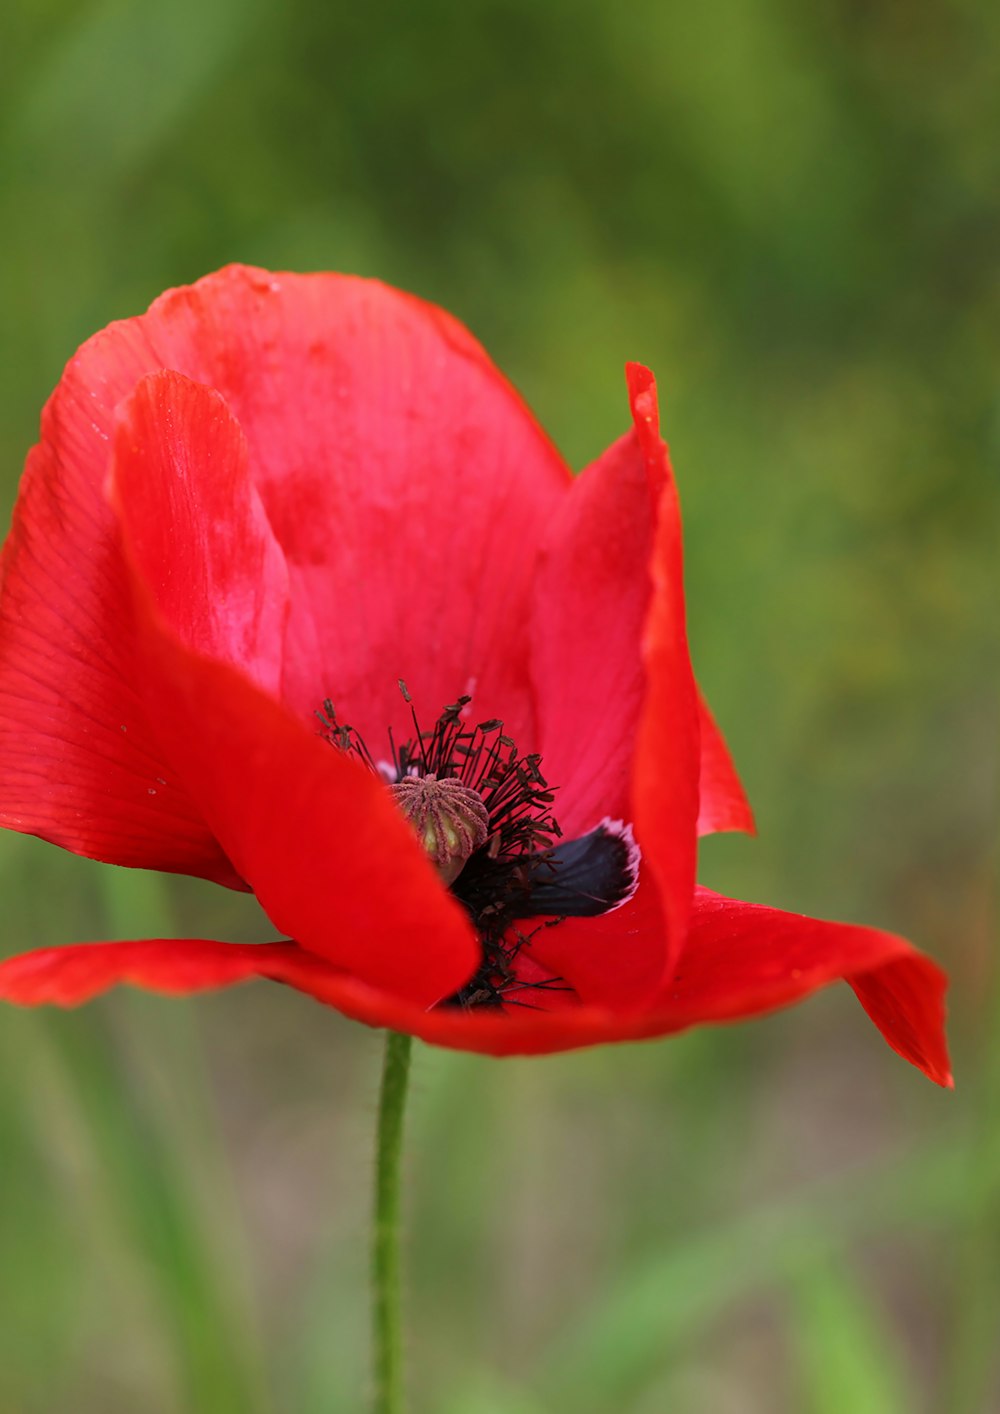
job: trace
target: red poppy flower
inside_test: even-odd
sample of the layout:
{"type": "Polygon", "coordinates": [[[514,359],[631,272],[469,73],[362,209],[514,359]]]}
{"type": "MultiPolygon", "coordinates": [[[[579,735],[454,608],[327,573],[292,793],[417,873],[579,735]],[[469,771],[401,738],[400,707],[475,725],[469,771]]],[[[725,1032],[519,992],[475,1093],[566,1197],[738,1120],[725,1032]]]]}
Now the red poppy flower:
{"type": "Polygon", "coordinates": [[[669,1032],[768,1011],[845,978],[891,1046],[941,1084],[950,1080],[942,1027],[944,975],[900,937],[733,901],[695,886],[697,834],[753,825],[724,742],[694,686],[685,632],[678,503],[649,372],[628,367],[633,428],[576,479],[470,334],[443,312],[374,282],[332,275],[288,276],[235,267],[163,296],[146,315],[109,326],[76,354],[43,415],[41,440],[30,455],[3,558],[0,592],[0,822],[104,862],[188,873],[254,892],[283,941],[254,946],[199,939],[89,943],[28,953],[0,964],[0,995],[19,1004],[76,1004],[120,982],[183,994],[259,976],[286,983],[365,1022],[414,1034],[434,1043],[497,1054],[538,1053],[669,1032]]]}

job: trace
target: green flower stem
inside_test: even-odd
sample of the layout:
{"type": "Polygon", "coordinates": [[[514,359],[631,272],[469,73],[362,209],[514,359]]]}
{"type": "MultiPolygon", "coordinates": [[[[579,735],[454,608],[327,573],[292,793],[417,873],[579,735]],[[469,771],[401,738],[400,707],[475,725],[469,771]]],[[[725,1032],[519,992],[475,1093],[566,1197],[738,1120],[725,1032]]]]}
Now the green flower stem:
{"type": "Polygon", "coordinates": [[[413,1038],[389,1031],[386,1040],[378,1114],[373,1252],[373,1342],[375,1385],[374,1414],[402,1414],[404,1406],[400,1262],[400,1212],[402,1136],[413,1038]]]}

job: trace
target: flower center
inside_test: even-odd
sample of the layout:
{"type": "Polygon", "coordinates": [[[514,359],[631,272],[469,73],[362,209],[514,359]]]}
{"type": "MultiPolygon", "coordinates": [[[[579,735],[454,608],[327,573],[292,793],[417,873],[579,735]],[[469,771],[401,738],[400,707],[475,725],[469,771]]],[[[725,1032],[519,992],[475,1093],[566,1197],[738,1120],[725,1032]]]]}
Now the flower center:
{"type": "MultiPolygon", "coordinates": [[[[639,854],[628,825],[606,820],[584,836],[566,842],[551,810],[554,794],[542,773],[540,754],[521,755],[498,718],[471,725],[466,720],[471,699],[465,695],[443,710],[431,730],[422,730],[411,704],[414,737],[399,745],[389,730],[390,760],[376,760],[355,728],[340,723],[329,698],[318,715],[321,734],[340,751],[352,756],[383,779],[446,884],[464,906],[479,936],[483,962],[469,983],[444,1003],[465,1007],[539,1005],[539,991],[571,991],[558,977],[524,977],[524,960],[537,930],[571,916],[594,916],[622,905],[636,890],[639,854]],[[532,931],[521,931],[519,920],[541,919],[532,931]]],[[[399,683],[406,702],[411,701],[403,682],[399,683]]]]}

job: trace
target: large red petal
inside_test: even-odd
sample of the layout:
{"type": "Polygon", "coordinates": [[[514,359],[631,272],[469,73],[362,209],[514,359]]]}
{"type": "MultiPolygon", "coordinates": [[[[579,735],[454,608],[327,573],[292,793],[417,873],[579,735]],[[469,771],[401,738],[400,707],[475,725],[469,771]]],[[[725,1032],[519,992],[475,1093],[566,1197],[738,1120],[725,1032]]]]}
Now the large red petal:
{"type": "Polygon", "coordinates": [[[500,715],[526,748],[533,735],[526,657],[527,600],[537,543],[569,483],[568,471],[523,404],[468,333],[443,312],[373,281],[328,274],[301,276],[230,267],[193,285],[166,293],[144,317],[113,326],[80,352],[81,375],[98,389],[110,381],[121,399],[142,372],[171,367],[220,391],[247,436],[250,469],[289,567],[291,596],[283,693],[299,712],[309,715],[329,692],[342,715],[369,735],[376,751],[388,725],[403,731],[409,724],[395,681],[405,679],[424,718],[432,720],[443,705],[471,688],[481,717],[500,715]]]}
{"type": "Polygon", "coordinates": [[[943,1028],[945,978],[938,968],[901,939],[875,930],[822,922],[730,900],[700,889],[695,903],[691,941],[679,976],[655,1007],[621,1012],[590,1005],[504,1015],[447,1008],[427,1010],[361,982],[292,943],[242,945],[194,940],[160,940],[44,949],[0,963],[0,998],[23,1005],[53,1003],[72,1006],[122,981],[164,992],[185,992],[225,986],[256,975],[283,982],[364,1023],[411,1033],[432,1044],[500,1056],[542,1054],[604,1043],[653,1038],[707,1022],[731,1021],[786,1005],[843,976],[849,980],[891,1046],[940,1085],[950,1086],[951,1076],[943,1028]]]}
{"type": "MultiPolygon", "coordinates": [[[[142,383],[122,411],[114,449],[111,494],[120,516],[126,562],[131,569],[138,626],[141,689],[166,759],[278,929],[331,962],[376,985],[426,1005],[460,986],[476,967],[479,948],[463,912],[441,884],[412,832],[379,780],[347,758],[251,681],[244,670],[206,657],[178,635],[185,634],[203,648],[246,651],[248,662],[270,664],[257,639],[258,617],[273,610],[255,601],[231,542],[233,527],[243,525],[248,566],[256,572],[268,562],[267,539],[247,521],[253,506],[239,473],[240,442],[216,393],[182,378],[164,373],[142,383]],[[197,585],[210,581],[227,586],[234,596],[227,613],[208,617],[199,596],[190,610],[163,566],[173,515],[197,523],[203,516],[214,525],[181,552],[181,561],[197,585]],[[212,489],[205,486],[205,459],[212,450],[212,489]],[[160,424],[173,428],[171,435],[154,435],[160,424]]],[[[272,564],[277,593],[282,577],[272,564]]]]}

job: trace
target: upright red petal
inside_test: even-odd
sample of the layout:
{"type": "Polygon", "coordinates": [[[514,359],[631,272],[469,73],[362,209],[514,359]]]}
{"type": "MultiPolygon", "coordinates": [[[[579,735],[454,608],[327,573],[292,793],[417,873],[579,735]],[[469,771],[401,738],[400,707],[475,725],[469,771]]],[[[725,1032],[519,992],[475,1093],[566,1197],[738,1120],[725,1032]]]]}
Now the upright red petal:
{"type": "MultiPolygon", "coordinates": [[[[659,436],[653,379],[647,371],[630,365],[629,384],[635,427],[581,474],[561,506],[544,543],[536,576],[532,624],[532,670],[545,772],[558,789],[556,811],[564,832],[573,836],[593,827],[603,816],[635,818],[647,861],[644,907],[650,913],[649,893],[662,897],[666,924],[645,928],[629,939],[630,977],[646,976],[654,954],[662,968],[678,954],[695,879],[696,831],[752,828],[752,816],[721,735],[695,688],[686,641],[679,509],[667,452],[659,436]]],[[[611,992],[618,992],[621,950],[587,948],[611,992]]],[[[562,953],[567,934],[557,932],[543,944],[562,953]]]]}
{"type": "MultiPolygon", "coordinates": [[[[658,497],[664,483],[661,450],[643,445],[633,429],[581,473],[557,510],[542,547],[532,603],[532,670],[541,747],[548,776],[559,788],[557,812],[564,830],[571,835],[584,832],[605,816],[619,817],[630,813],[634,739],[647,685],[640,646],[653,593],[650,566],[658,497]]],[[[700,749],[698,834],[729,830],[755,831],[752,813],[721,732],[700,692],[697,701],[700,749]]]]}
{"type": "Polygon", "coordinates": [[[738,831],[755,834],[755,826],[753,814],[725,741],[704,698],[699,694],[699,717],[700,757],[698,835],[724,831],[738,831]]]}
{"type": "MultiPolygon", "coordinates": [[[[640,649],[652,593],[651,564],[655,509],[646,466],[634,432],[622,438],[578,476],[553,521],[539,559],[532,609],[532,670],[544,773],[556,789],[554,812],[566,837],[582,835],[605,819],[633,819],[632,773],[637,728],[648,683],[640,649]]],[[[586,1002],[633,1005],[661,982],[668,956],[657,877],[647,868],[641,890],[642,927],[629,926],[637,901],[604,918],[571,919],[537,935],[531,947],[557,974],[567,978],[586,1002]]]]}
{"type": "Polygon", "coordinates": [[[593,828],[604,816],[630,818],[632,765],[635,733],[647,682],[639,647],[653,589],[649,569],[655,527],[647,471],[634,433],[627,434],[580,474],[555,514],[540,555],[532,605],[532,673],[545,775],[557,788],[555,811],[565,834],[572,837],[593,828]]]}
{"type": "Polygon", "coordinates": [[[137,614],[141,690],[164,755],[279,931],[360,978],[426,1006],[461,985],[477,966],[478,946],[463,912],[440,883],[419,844],[381,782],[342,754],[249,679],[248,671],[273,675],[275,667],[260,628],[276,610],[268,591],[278,595],[285,580],[245,470],[242,438],[217,394],[176,374],[161,374],[142,382],[122,409],[114,449],[111,493],[118,512],[137,614]],[[165,549],[178,542],[178,582],[169,573],[165,549]],[[220,607],[203,597],[206,584],[220,590],[220,607]],[[230,661],[213,661],[206,652],[224,654],[230,661]]]}
{"type": "Polygon", "coordinates": [[[695,886],[699,801],[700,741],[697,693],[689,656],[684,601],[682,539],[679,504],[666,445],[660,435],[655,382],[649,370],[632,363],[627,368],[629,394],[637,440],[644,459],[651,494],[657,499],[657,522],[650,563],[652,593],[641,644],[646,686],[637,732],[631,784],[636,832],[646,865],[657,885],[666,926],[669,952],[668,967],[680,954],[695,886]]]}

